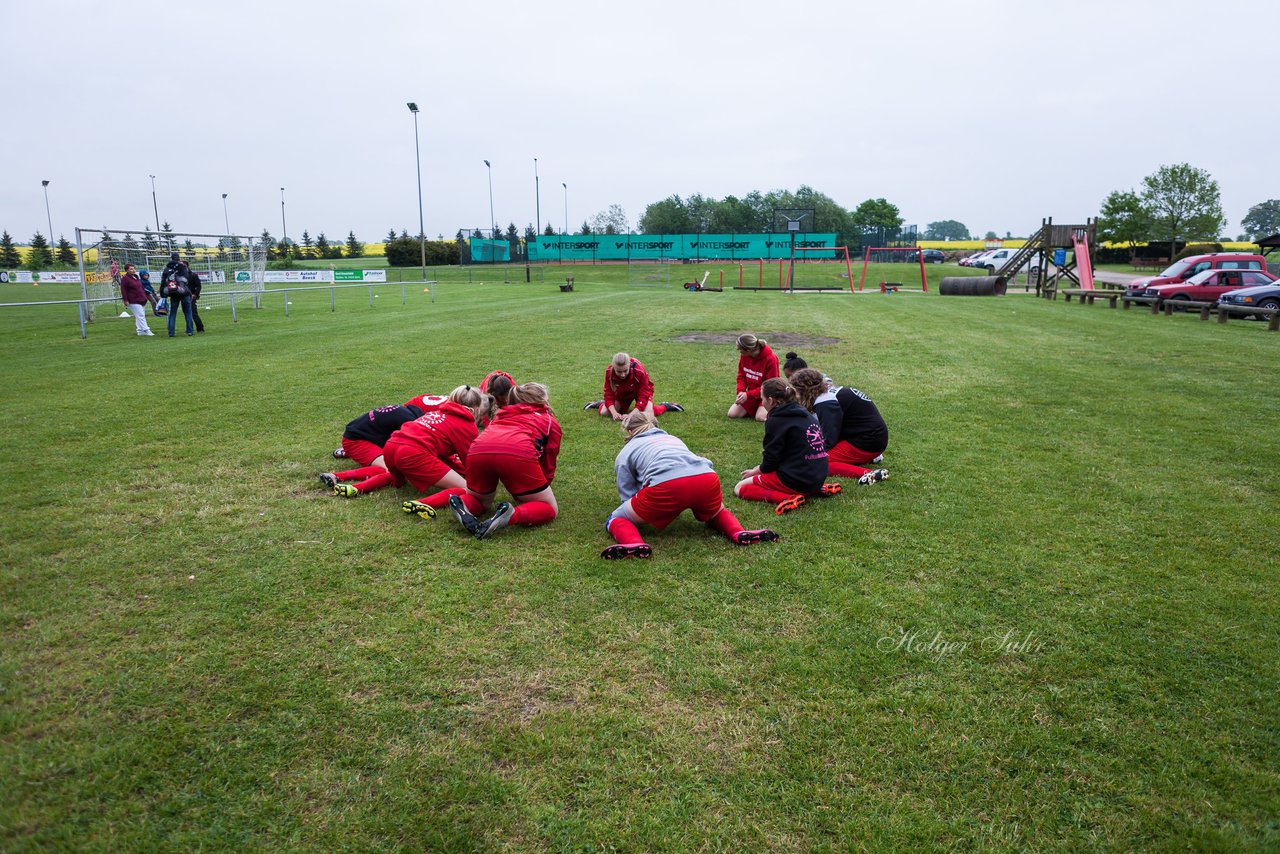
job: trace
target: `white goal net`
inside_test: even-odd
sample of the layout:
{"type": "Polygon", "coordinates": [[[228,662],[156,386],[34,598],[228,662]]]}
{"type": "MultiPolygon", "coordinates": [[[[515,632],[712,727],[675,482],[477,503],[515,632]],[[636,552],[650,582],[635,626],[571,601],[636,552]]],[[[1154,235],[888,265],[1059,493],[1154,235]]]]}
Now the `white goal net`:
{"type": "Polygon", "coordinates": [[[259,236],[220,235],[120,230],[76,228],[77,247],[83,268],[89,318],[94,318],[96,308],[111,303],[98,301],[119,299],[119,287],[111,275],[113,261],[121,274],[127,264],[133,264],[139,272],[148,271],[154,288],[159,295],[161,273],[175,251],[201,279],[199,306],[203,310],[228,306],[233,298],[258,305],[258,294],[262,292],[267,251],[259,236]]]}

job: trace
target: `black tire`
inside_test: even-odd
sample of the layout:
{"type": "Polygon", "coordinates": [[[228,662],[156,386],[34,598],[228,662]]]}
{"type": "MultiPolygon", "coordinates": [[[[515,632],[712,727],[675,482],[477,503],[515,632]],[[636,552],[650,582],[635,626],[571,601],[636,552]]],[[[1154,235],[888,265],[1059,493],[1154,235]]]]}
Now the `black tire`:
{"type": "Polygon", "coordinates": [[[1265,309],[1280,310],[1280,300],[1273,298],[1266,298],[1256,306],[1261,309],[1265,309]]]}

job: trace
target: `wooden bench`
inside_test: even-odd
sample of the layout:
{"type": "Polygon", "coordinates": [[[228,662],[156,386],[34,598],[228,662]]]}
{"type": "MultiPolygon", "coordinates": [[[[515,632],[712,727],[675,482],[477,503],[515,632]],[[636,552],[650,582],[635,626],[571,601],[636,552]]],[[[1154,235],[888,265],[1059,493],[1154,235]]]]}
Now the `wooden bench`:
{"type": "Polygon", "coordinates": [[[1160,297],[1151,297],[1139,295],[1132,295],[1124,294],[1120,299],[1124,310],[1128,310],[1132,304],[1136,303],[1150,306],[1150,314],[1159,314],[1160,297]]]}
{"type": "Polygon", "coordinates": [[[1211,302],[1171,299],[1163,299],[1161,302],[1161,307],[1165,316],[1172,316],[1175,311],[1179,311],[1196,309],[1201,311],[1202,319],[1207,319],[1208,315],[1206,312],[1212,312],[1215,307],[1215,303],[1211,302]]]}
{"type": "MultiPolygon", "coordinates": [[[[1238,314],[1244,316],[1254,315],[1269,318],[1268,331],[1280,331],[1280,310],[1272,309],[1264,309],[1218,303],[1217,307],[1218,323],[1226,323],[1231,314],[1238,314]]],[[[1202,315],[1202,319],[1207,319],[1207,316],[1202,315]]]]}
{"type": "Polygon", "coordinates": [[[1168,265],[1168,258],[1132,258],[1129,263],[1134,270],[1147,269],[1159,270],[1168,265]]]}
{"type": "Polygon", "coordinates": [[[1070,302],[1073,296],[1079,297],[1080,304],[1092,304],[1095,299],[1102,298],[1107,299],[1111,308],[1115,308],[1118,299],[1124,295],[1124,291],[1093,289],[1062,289],[1058,292],[1063,294],[1066,302],[1070,302]]]}

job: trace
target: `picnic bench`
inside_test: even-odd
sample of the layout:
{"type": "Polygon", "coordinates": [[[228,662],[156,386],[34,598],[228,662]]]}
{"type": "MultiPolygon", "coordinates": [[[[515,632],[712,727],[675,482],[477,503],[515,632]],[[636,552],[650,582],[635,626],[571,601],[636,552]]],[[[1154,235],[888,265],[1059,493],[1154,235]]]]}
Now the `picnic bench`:
{"type": "Polygon", "coordinates": [[[1166,266],[1169,262],[1167,258],[1139,258],[1135,257],[1130,259],[1130,265],[1134,270],[1147,269],[1159,270],[1166,266]]]}
{"type": "Polygon", "coordinates": [[[1159,314],[1161,298],[1152,296],[1134,295],[1124,294],[1120,299],[1123,309],[1127,310],[1135,303],[1145,305],[1150,305],[1150,314],[1159,314]]]}
{"type": "Polygon", "coordinates": [[[1120,290],[1086,289],[1059,289],[1059,293],[1063,294],[1065,301],[1069,303],[1073,296],[1078,297],[1080,304],[1091,304],[1098,298],[1107,299],[1111,308],[1115,308],[1119,298],[1124,296],[1125,292],[1120,290]]]}

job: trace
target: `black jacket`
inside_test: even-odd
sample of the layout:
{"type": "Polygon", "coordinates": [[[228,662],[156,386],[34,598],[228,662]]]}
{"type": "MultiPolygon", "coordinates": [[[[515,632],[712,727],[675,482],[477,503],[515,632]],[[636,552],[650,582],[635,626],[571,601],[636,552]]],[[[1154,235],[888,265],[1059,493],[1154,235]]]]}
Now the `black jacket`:
{"type": "Polygon", "coordinates": [[[826,446],[829,450],[842,439],[860,450],[872,453],[883,453],[887,447],[889,435],[886,423],[872,400],[859,390],[849,387],[838,387],[832,391],[820,396],[815,402],[814,408],[823,432],[826,446]]]}
{"type": "Polygon", "coordinates": [[[815,415],[809,412],[798,403],[792,402],[777,407],[770,412],[765,424],[761,473],[775,472],[784,485],[802,494],[818,494],[828,474],[828,460],[821,429],[815,415]]]}
{"type": "Polygon", "coordinates": [[[379,408],[366,413],[351,421],[344,430],[343,439],[368,441],[380,447],[384,447],[391,435],[406,423],[423,415],[423,410],[413,405],[399,405],[379,408]]]}

